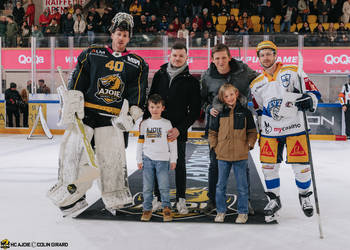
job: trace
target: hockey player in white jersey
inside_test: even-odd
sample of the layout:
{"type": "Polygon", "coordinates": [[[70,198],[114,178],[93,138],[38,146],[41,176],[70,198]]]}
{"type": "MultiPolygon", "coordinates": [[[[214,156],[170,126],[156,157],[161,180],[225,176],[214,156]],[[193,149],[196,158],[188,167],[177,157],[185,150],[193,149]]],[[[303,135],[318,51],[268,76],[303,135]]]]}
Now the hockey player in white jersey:
{"type": "Polygon", "coordinates": [[[260,159],[264,176],[269,202],[264,209],[267,223],[279,218],[276,212],[281,208],[280,193],[280,185],[279,170],[283,157],[284,145],[287,149],[287,156],[286,163],[291,165],[295,175],[295,180],[299,193],[299,200],[304,214],[310,218],[313,214],[313,206],[310,200],[311,190],[310,192],[311,178],[308,149],[305,132],[305,126],[302,111],[308,111],[315,112],[320,94],[314,84],[303,71],[299,71],[301,75],[298,77],[298,67],[294,65],[284,65],[277,61],[277,47],[272,41],[264,41],[259,43],[256,50],[260,63],[264,70],[250,85],[252,94],[254,107],[258,115],[258,124],[260,135],[260,159]],[[295,107],[290,109],[290,113],[285,107],[286,99],[288,99],[288,105],[295,107]],[[301,79],[301,86],[298,80],[301,79]]]}
{"type": "Polygon", "coordinates": [[[66,215],[87,206],[85,199],[85,193],[91,187],[93,178],[81,178],[94,167],[89,164],[84,150],[82,137],[74,126],[70,126],[74,121],[75,116],[82,120],[86,136],[90,140],[94,135],[96,160],[100,176],[99,184],[103,201],[107,210],[114,214],[116,209],[133,202],[128,183],[125,148],[123,132],[131,129],[135,121],[143,115],[142,109],[145,103],[148,72],[148,66],[142,58],[126,50],[127,45],[131,37],[133,25],[133,16],[120,12],[113,18],[110,30],[112,40],[112,44],[104,46],[94,46],[85,50],[79,55],[77,64],[68,83],[68,89],[63,96],[63,122],[67,127],[60,149],[58,183],[48,191],[48,196],[66,215]]]}

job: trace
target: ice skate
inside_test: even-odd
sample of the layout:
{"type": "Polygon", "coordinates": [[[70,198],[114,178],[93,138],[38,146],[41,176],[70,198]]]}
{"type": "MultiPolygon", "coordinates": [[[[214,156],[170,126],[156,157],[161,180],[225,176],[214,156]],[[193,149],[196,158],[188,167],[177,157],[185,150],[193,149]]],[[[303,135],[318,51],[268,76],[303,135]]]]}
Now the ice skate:
{"type": "Polygon", "coordinates": [[[62,207],[60,207],[61,212],[62,210],[63,216],[64,217],[68,217],[72,215],[76,212],[82,209],[87,207],[88,205],[88,204],[85,199],[85,196],[79,199],[79,200],[72,204],[68,206],[62,207]]]}
{"type": "Polygon", "coordinates": [[[281,208],[281,204],[279,196],[277,196],[273,193],[271,192],[267,192],[265,193],[269,198],[269,203],[265,206],[264,211],[265,216],[265,220],[267,223],[275,221],[277,221],[279,218],[278,210],[282,209],[281,208]]]}
{"type": "Polygon", "coordinates": [[[310,196],[312,195],[312,191],[310,191],[304,194],[299,194],[299,199],[301,207],[304,213],[307,217],[312,217],[313,215],[313,206],[310,200],[310,196]]]}

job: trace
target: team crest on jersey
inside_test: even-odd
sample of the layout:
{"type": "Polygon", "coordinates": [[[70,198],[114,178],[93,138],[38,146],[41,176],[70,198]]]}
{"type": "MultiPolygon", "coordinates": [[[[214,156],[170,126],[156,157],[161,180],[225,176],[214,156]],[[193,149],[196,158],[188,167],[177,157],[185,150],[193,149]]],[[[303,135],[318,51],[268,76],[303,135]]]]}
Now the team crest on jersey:
{"type": "Polygon", "coordinates": [[[122,101],[122,96],[124,89],[125,85],[124,83],[117,74],[112,74],[114,75],[109,75],[105,77],[98,78],[97,91],[95,95],[97,98],[101,99],[107,104],[109,104],[122,101]]]}
{"type": "Polygon", "coordinates": [[[288,87],[290,83],[291,75],[292,74],[283,74],[285,75],[281,75],[281,80],[282,84],[284,87],[288,87]]]}
{"type": "Polygon", "coordinates": [[[267,110],[269,114],[273,119],[278,121],[281,120],[282,117],[278,115],[279,113],[280,108],[282,101],[282,99],[273,98],[268,104],[267,106],[267,110]]]}

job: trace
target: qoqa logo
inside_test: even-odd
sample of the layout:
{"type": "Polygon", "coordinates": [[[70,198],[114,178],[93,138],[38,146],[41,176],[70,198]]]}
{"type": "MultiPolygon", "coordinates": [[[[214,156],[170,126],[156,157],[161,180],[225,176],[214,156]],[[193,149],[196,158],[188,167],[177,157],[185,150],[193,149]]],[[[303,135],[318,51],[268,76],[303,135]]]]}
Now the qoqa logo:
{"type": "MultiPolygon", "coordinates": [[[[21,64],[28,64],[32,63],[32,57],[23,55],[20,55],[18,58],[18,62],[21,64]]],[[[37,56],[35,57],[36,59],[36,64],[39,64],[44,63],[44,57],[42,56],[37,56]]]]}
{"type": "Polygon", "coordinates": [[[345,54],[339,56],[327,55],[326,55],[324,59],[326,64],[350,64],[350,56],[349,56],[345,54]]]}

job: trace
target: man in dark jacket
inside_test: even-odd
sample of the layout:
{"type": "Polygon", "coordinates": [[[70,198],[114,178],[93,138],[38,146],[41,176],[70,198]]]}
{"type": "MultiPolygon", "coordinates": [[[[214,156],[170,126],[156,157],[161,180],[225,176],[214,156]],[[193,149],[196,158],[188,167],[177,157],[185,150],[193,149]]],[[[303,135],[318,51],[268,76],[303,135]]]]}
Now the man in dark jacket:
{"type": "MultiPolygon", "coordinates": [[[[221,85],[225,83],[232,83],[239,91],[239,102],[245,107],[247,104],[250,93],[249,85],[252,80],[256,78],[259,74],[250,68],[245,64],[232,58],[228,47],[223,44],[218,44],[212,49],[211,56],[213,61],[207,71],[202,75],[201,82],[201,95],[203,103],[203,107],[206,111],[208,118],[212,116],[216,117],[219,113],[222,106],[218,101],[217,98],[218,91],[221,85]]],[[[218,165],[215,152],[214,150],[210,150],[210,163],[208,177],[208,196],[209,200],[207,206],[204,210],[205,213],[211,213],[216,207],[215,203],[216,187],[218,176],[218,165]]],[[[209,118],[207,120],[207,126],[209,123],[209,118]]],[[[249,213],[253,213],[252,209],[249,213]]],[[[248,167],[246,171],[249,171],[248,167]]]]}
{"type": "Polygon", "coordinates": [[[16,126],[17,127],[19,127],[20,126],[19,121],[19,104],[20,104],[22,100],[20,95],[18,91],[16,89],[16,84],[12,82],[11,84],[10,82],[10,88],[5,91],[6,111],[8,122],[9,127],[13,127],[13,115],[15,116],[16,126]]]}
{"type": "MultiPolygon", "coordinates": [[[[187,58],[187,50],[184,44],[180,43],[176,43],[172,46],[169,62],[161,66],[160,70],[155,73],[150,91],[150,95],[155,94],[160,94],[165,101],[165,110],[162,115],[165,118],[171,121],[173,127],[174,128],[168,131],[168,138],[171,140],[177,139],[178,158],[175,171],[176,177],[176,193],[177,209],[180,214],[187,214],[188,212],[185,202],[186,182],[185,154],[186,150],[187,132],[188,128],[199,118],[201,105],[200,90],[200,85],[198,80],[189,73],[189,69],[186,62],[187,58]]],[[[156,187],[155,192],[157,197],[160,197],[159,192],[156,187]]],[[[153,211],[157,208],[154,206],[153,211]]],[[[155,206],[159,206],[159,202],[155,206]]]]}

